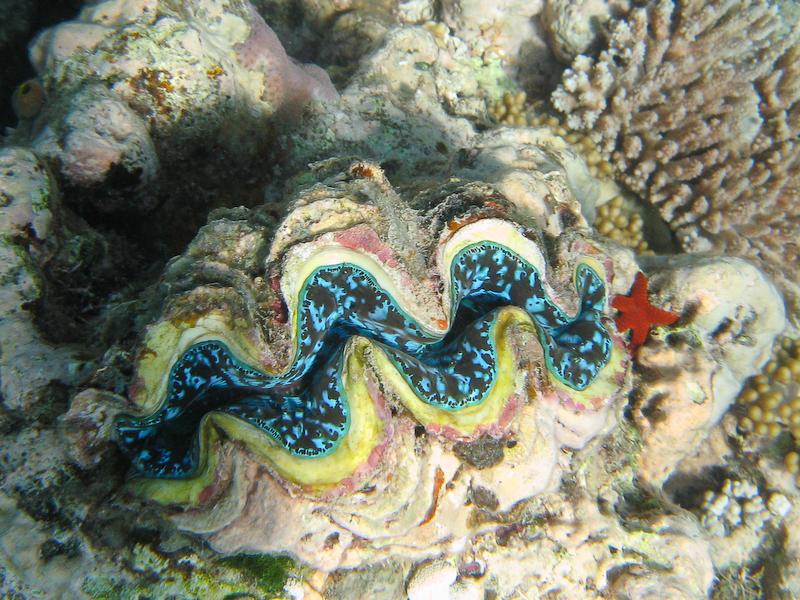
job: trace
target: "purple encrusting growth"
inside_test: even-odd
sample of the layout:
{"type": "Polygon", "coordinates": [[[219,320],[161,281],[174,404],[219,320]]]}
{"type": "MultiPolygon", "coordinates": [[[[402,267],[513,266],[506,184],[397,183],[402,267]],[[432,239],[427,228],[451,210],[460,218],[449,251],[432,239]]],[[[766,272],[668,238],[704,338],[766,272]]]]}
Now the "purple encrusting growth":
{"type": "Polygon", "coordinates": [[[251,70],[263,72],[265,76],[262,100],[269,103],[277,110],[282,108],[294,110],[312,100],[329,101],[338,101],[339,95],[326,72],[317,65],[300,63],[288,56],[278,37],[252,5],[248,5],[251,31],[247,40],[235,46],[236,53],[242,65],[251,70]]]}

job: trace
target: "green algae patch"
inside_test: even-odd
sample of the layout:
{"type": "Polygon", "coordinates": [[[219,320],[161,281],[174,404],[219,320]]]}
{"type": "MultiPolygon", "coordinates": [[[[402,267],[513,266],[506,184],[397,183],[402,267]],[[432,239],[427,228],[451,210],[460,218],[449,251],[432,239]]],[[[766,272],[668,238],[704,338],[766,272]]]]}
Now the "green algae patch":
{"type": "Polygon", "coordinates": [[[179,598],[183,600],[229,600],[245,598],[271,598],[281,594],[289,573],[294,567],[293,560],[284,556],[254,555],[239,555],[222,558],[215,557],[205,558],[191,552],[178,555],[165,555],[148,546],[139,544],[134,547],[125,561],[127,569],[119,573],[89,577],[83,582],[82,591],[91,598],[98,600],[139,600],[144,597],[153,600],[163,600],[179,598]]]}
{"type": "Polygon", "coordinates": [[[251,581],[264,593],[275,594],[282,590],[289,573],[294,567],[294,563],[289,557],[283,556],[241,554],[221,559],[220,563],[229,568],[239,571],[243,576],[251,581]]]}
{"type": "Polygon", "coordinates": [[[516,83],[506,72],[503,65],[503,61],[498,58],[492,58],[485,60],[479,57],[473,57],[469,59],[460,61],[462,65],[473,73],[478,86],[483,90],[489,103],[498,101],[502,99],[504,93],[515,93],[519,91],[519,87],[516,83]]]}
{"type": "Polygon", "coordinates": [[[50,206],[50,194],[49,189],[40,189],[38,197],[32,198],[32,206],[35,212],[39,212],[49,210],[50,206]]]}

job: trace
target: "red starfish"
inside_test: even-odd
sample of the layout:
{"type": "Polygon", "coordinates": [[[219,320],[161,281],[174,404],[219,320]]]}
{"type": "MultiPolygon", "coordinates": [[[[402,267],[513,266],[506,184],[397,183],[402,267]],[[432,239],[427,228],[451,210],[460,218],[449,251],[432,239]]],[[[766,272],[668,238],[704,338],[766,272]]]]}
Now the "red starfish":
{"type": "Polygon", "coordinates": [[[615,321],[618,331],[625,331],[630,329],[632,333],[629,349],[634,350],[644,343],[653,325],[671,325],[679,319],[679,315],[656,307],[651,304],[648,297],[648,279],[641,270],[636,275],[632,288],[628,296],[617,295],[612,299],[611,306],[620,312],[615,321]]]}

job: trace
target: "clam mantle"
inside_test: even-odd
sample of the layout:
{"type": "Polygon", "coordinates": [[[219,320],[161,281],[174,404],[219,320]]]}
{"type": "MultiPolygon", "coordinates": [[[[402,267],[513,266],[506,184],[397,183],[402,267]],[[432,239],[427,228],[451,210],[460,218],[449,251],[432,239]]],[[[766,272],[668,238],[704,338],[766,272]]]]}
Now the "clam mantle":
{"type": "Polygon", "coordinates": [[[602,266],[592,257],[582,257],[574,269],[574,285],[579,298],[577,312],[571,316],[551,299],[544,277],[545,261],[536,244],[524,236],[521,227],[503,220],[488,218],[468,224],[440,244],[434,272],[445,285],[441,297],[427,303],[437,308],[432,315],[419,310],[417,299],[425,290],[402,290],[395,282],[412,278],[399,266],[392,269],[364,251],[351,250],[331,240],[299,245],[287,259],[281,287],[288,308],[293,359],[283,371],[265,372],[237,339],[247,334],[205,328],[202,319],[179,339],[179,357],[154,393],[162,397],[158,410],[143,418],[123,417],[116,424],[120,444],[139,472],[148,477],[177,478],[201,477],[208,464],[207,429],[214,424],[231,438],[242,441],[292,483],[314,486],[332,485],[353,472],[387,438],[380,414],[381,397],[388,394],[428,429],[455,438],[474,439],[477,435],[502,425],[515,393],[520,374],[510,339],[513,334],[533,336],[541,343],[547,379],[577,406],[599,406],[615,387],[612,340],[601,320],[607,299],[602,266]],[[368,376],[381,383],[379,394],[372,394],[365,383],[368,376]]]}
{"type": "Polygon", "coordinates": [[[447,188],[447,197],[415,210],[405,206],[376,165],[357,163],[346,173],[305,188],[270,241],[257,219],[212,222],[166,272],[168,294],[161,318],[146,330],[130,391],[132,409],[116,420],[117,442],[133,464],[131,486],[140,495],[181,510],[173,516],[181,528],[204,533],[217,550],[286,551],[323,570],[371,562],[401,546],[405,555],[424,556],[445,547],[457,547],[487,527],[474,523],[463,505],[476,489],[486,489],[496,510],[508,510],[520,501],[557,484],[561,471],[557,463],[560,446],[583,447],[596,435],[613,427],[626,384],[628,359],[607,307],[613,266],[601,246],[574,229],[548,249],[541,224],[488,185],[468,183],[447,188]],[[242,528],[255,512],[260,515],[252,536],[241,536],[242,528]],[[359,538],[373,541],[373,550],[354,542],[359,538]]]}

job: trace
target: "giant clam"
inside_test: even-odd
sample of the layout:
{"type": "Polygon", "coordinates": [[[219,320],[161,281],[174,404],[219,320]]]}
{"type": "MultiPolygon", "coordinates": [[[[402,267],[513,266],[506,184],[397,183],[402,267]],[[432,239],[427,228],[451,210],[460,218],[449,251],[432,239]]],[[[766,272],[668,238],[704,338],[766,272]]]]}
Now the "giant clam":
{"type": "MultiPolygon", "coordinates": [[[[575,234],[558,245],[562,267],[554,271],[545,257],[542,233],[497,193],[482,198],[473,191],[470,202],[440,219],[446,201],[427,212],[382,210],[379,196],[392,191],[377,165],[353,165],[346,179],[305,192],[276,233],[264,268],[256,261],[263,256],[263,239],[252,231],[228,247],[217,247],[191,266],[185,291],[174,294],[163,318],[149,329],[142,344],[131,394],[137,413],[117,419],[117,441],[134,466],[133,489],[157,501],[192,509],[194,517],[181,516],[183,526],[213,534],[218,547],[290,551],[321,567],[340,563],[350,535],[396,544],[411,534],[419,538],[419,528],[437,520],[435,539],[459,543],[472,528],[458,507],[479,482],[491,489],[498,508],[505,508],[549,485],[559,444],[583,445],[601,427],[607,409],[624,382],[625,354],[608,313],[609,263],[598,246],[575,234]],[[268,486],[269,503],[284,502],[281,511],[305,506],[316,518],[327,511],[324,529],[342,548],[326,559],[301,547],[311,537],[299,530],[282,536],[288,524],[259,523],[264,533],[258,541],[226,538],[224,530],[249,512],[242,504],[253,486],[268,486]],[[470,481],[453,448],[485,439],[509,441],[500,459],[476,469],[470,481]],[[249,268],[230,256],[238,253],[249,257],[249,268]],[[250,482],[247,468],[265,474],[250,482]],[[514,485],[513,477],[527,478],[526,485],[514,485]]],[[[192,247],[174,268],[199,253],[192,247]]]]}

